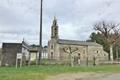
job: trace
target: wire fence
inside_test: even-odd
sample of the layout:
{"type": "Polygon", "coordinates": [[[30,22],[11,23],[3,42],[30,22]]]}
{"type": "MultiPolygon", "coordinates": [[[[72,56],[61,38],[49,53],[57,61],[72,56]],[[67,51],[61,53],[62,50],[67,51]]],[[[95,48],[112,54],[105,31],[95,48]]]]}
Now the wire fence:
{"type": "MultiPolygon", "coordinates": [[[[106,57],[94,57],[96,56],[87,57],[83,56],[85,57],[73,57],[72,60],[71,60],[72,59],[68,56],[64,56],[66,55],[62,56],[58,57],[59,56],[54,56],[50,57],[47,55],[48,56],[44,55],[43,54],[42,60],[43,61],[41,61],[43,65],[60,64],[58,65],[70,65],[71,63],[71,61],[72,61],[73,64],[77,66],[93,66],[97,65],[112,64],[120,64],[120,60],[112,61],[108,61],[110,60],[106,57]]],[[[37,60],[30,62],[30,64],[36,64],[37,60]]]]}
{"type": "Polygon", "coordinates": [[[85,58],[73,57],[74,58],[67,57],[63,56],[65,57],[55,57],[46,59],[42,59],[42,64],[57,64],[66,65],[70,65],[71,61],[72,61],[73,64],[77,66],[87,66],[91,65],[95,66],[96,65],[103,64],[109,61],[109,60],[103,57],[83,57],[85,58]]]}

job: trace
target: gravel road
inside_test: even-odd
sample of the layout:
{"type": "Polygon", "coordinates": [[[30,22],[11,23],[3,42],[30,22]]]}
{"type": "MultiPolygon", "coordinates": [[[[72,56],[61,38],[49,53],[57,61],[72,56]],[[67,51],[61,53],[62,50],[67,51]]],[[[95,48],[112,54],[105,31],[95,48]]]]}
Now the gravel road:
{"type": "Polygon", "coordinates": [[[120,80],[120,73],[113,73],[115,74],[106,75],[108,76],[101,77],[97,79],[92,79],[95,80],[120,80]]]}
{"type": "Polygon", "coordinates": [[[66,73],[64,74],[60,74],[52,76],[49,76],[47,80],[120,80],[120,73],[66,73]]]}

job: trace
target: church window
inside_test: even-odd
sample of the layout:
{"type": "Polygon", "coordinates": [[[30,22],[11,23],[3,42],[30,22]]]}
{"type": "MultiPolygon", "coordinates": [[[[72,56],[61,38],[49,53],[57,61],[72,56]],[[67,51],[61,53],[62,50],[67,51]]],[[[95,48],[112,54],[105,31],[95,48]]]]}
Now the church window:
{"type": "Polygon", "coordinates": [[[51,52],[51,59],[53,59],[53,52],[51,52]]]}
{"type": "Polygon", "coordinates": [[[99,53],[99,51],[96,52],[99,53]]]}
{"type": "Polygon", "coordinates": [[[55,32],[54,32],[56,36],[57,34],[57,28],[54,28],[55,32]]]}
{"type": "Polygon", "coordinates": [[[78,59],[80,59],[80,53],[78,53],[78,59]]]}
{"type": "Polygon", "coordinates": [[[106,56],[106,54],[103,55],[106,56]]]}
{"type": "Polygon", "coordinates": [[[57,31],[57,28],[54,28],[55,31],[57,31]]]}
{"type": "Polygon", "coordinates": [[[53,45],[51,45],[51,49],[53,49],[53,45]]]}

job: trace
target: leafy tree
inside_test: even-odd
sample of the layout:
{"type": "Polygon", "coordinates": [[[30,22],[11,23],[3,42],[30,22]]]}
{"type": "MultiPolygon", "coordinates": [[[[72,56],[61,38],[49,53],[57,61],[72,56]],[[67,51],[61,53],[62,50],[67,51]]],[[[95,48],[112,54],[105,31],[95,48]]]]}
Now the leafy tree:
{"type": "Polygon", "coordinates": [[[107,52],[109,53],[109,45],[105,39],[102,35],[101,33],[97,32],[98,33],[93,32],[92,34],[91,32],[90,39],[86,41],[95,42],[99,44],[103,45],[103,49],[107,52]]]}
{"type": "Polygon", "coordinates": [[[104,50],[107,52],[109,52],[109,45],[106,40],[102,35],[102,34],[98,32],[99,33],[94,33],[94,36],[93,34],[89,37],[91,37],[91,40],[95,40],[93,41],[104,46],[104,50]]]}

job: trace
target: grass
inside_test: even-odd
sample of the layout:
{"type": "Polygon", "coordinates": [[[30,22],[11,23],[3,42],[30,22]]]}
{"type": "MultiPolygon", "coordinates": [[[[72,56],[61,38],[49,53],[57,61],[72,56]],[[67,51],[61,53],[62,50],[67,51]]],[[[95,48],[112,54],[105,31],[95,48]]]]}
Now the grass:
{"type": "Polygon", "coordinates": [[[0,70],[0,80],[45,80],[48,75],[52,75],[62,73],[72,73],[76,72],[74,73],[79,72],[120,72],[120,65],[105,65],[93,67],[94,66],[88,67],[72,67],[66,66],[54,65],[50,65],[48,66],[34,66],[24,67],[16,69],[15,67],[1,67],[0,70]]]}

